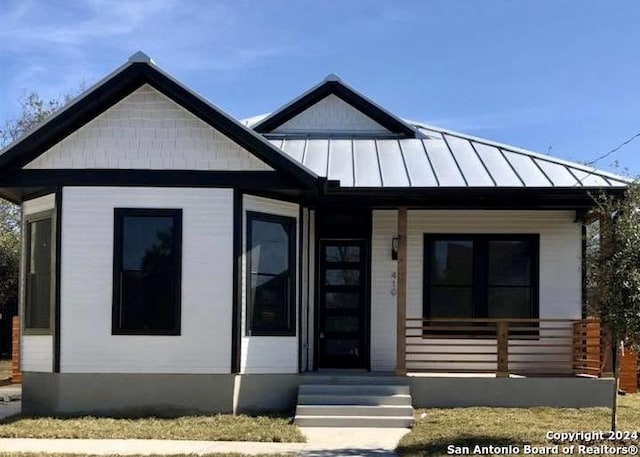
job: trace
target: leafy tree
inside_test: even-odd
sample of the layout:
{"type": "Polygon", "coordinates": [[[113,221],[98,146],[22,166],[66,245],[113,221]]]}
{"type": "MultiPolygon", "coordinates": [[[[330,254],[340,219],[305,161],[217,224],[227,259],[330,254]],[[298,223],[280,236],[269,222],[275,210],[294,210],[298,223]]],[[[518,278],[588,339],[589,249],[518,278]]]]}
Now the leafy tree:
{"type": "Polygon", "coordinates": [[[604,194],[594,197],[596,204],[593,214],[599,222],[599,248],[588,250],[589,282],[593,288],[589,305],[591,313],[599,317],[603,326],[607,329],[611,353],[611,359],[614,376],[614,387],[612,407],[611,428],[615,430],[617,423],[617,400],[619,380],[619,349],[640,349],[640,183],[634,182],[626,191],[623,199],[604,194]]]}
{"type": "MultiPolygon", "coordinates": [[[[17,312],[19,263],[20,253],[20,208],[10,202],[0,199],[0,313],[8,315],[17,312]]],[[[17,118],[6,120],[0,128],[0,147],[5,146],[25,134],[47,118],[53,113],[59,109],[69,100],[69,96],[51,100],[45,102],[36,92],[29,92],[18,99],[22,110],[17,118]]],[[[6,351],[2,349],[0,354],[6,351]]]]}

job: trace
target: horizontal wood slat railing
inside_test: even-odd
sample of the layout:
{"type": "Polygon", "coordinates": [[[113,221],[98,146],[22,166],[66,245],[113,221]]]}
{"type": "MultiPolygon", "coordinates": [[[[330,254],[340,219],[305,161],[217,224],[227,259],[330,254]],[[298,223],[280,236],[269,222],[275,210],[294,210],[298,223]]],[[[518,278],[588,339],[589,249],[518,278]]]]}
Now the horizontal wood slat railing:
{"type": "Polygon", "coordinates": [[[405,355],[407,372],[492,373],[499,377],[514,375],[577,375],[600,376],[603,370],[604,351],[603,334],[599,321],[592,319],[497,319],[481,318],[475,319],[445,318],[435,319],[407,318],[405,329],[406,350],[405,355]]]}

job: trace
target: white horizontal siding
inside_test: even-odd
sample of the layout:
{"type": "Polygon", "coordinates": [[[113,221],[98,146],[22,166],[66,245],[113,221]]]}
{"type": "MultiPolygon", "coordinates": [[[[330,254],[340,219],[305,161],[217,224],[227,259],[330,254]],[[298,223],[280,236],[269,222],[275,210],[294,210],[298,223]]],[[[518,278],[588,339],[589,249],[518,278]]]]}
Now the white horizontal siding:
{"type": "Polygon", "coordinates": [[[21,339],[20,356],[21,371],[26,372],[53,372],[53,339],[52,335],[23,335],[21,339]]]}
{"type": "Polygon", "coordinates": [[[162,169],[185,170],[270,170],[272,169],[246,150],[215,129],[148,85],[144,85],[54,146],[24,167],[28,169],[54,169],[58,168],[93,169],[162,169]]]}
{"type": "MultiPolygon", "coordinates": [[[[571,211],[442,211],[410,210],[408,214],[408,271],[407,294],[407,317],[421,318],[423,302],[423,237],[425,233],[515,233],[540,234],[540,253],[539,300],[540,318],[580,319],[581,312],[581,225],[575,222],[575,213],[571,211]]],[[[468,359],[488,362],[473,364],[436,364],[409,362],[407,369],[416,368],[495,369],[495,362],[492,356],[473,356],[464,356],[468,359]]],[[[557,349],[549,348],[550,360],[566,360],[566,365],[549,365],[549,369],[571,371],[571,349],[557,349]]],[[[469,347],[456,347],[449,350],[474,352],[491,351],[491,347],[474,347],[474,341],[469,341],[469,347]]],[[[517,361],[531,359],[529,356],[511,356],[511,368],[518,369],[517,361]]],[[[451,356],[433,355],[432,360],[456,360],[451,356]]],[[[566,336],[570,342],[570,329],[554,332],[566,336]]],[[[543,327],[541,332],[542,340],[552,332],[543,327]]],[[[441,347],[430,351],[444,351],[441,347]]],[[[429,352],[429,348],[422,348],[423,352],[429,352]]],[[[541,364],[535,369],[546,368],[541,364]]],[[[521,367],[532,368],[531,364],[521,367]]],[[[528,349],[520,349],[525,354],[528,349]]]]}
{"type": "Polygon", "coordinates": [[[246,318],[247,320],[246,267],[246,212],[253,211],[296,218],[296,233],[299,237],[298,221],[299,217],[299,204],[248,195],[243,195],[243,250],[242,277],[241,354],[241,373],[298,373],[298,331],[299,309],[298,304],[300,277],[298,266],[299,246],[298,238],[296,238],[296,300],[295,304],[296,312],[296,336],[247,336],[246,318]]]}
{"type": "MultiPolygon", "coordinates": [[[[53,372],[53,335],[27,335],[21,334],[20,357],[21,370],[25,372],[53,372]]],[[[50,194],[26,201],[22,205],[22,211],[24,216],[40,213],[44,211],[52,211],[55,207],[55,194],[50,194]]],[[[23,236],[23,241],[20,271],[23,273],[20,276],[20,288],[19,292],[21,313],[24,309],[24,289],[25,267],[24,260],[26,258],[24,242],[27,238],[23,236]]]]}
{"type": "Polygon", "coordinates": [[[61,372],[170,373],[229,373],[231,360],[233,207],[233,191],[229,189],[156,188],[104,188],[74,187],[63,190],[61,314],[61,372]],[[111,334],[114,211],[116,207],[131,208],[178,208],[183,210],[182,251],[181,336],[131,336],[111,334]]]}
{"type": "Polygon", "coordinates": [[[347,132],[356,133],[360,132],[375,133],[390,133],[387,129],[369,117],[347,103],[335,95],[331,94],[321,100],[286,122],[273,131],[277,133],[322,132],[328,133],[333,132],[347,132]]]}
{"type": "Polygon", "coordinates": [[[396,329],[397,315],[396,308],[397,278],[393,276],[397,274],[397,262],[392,260],[391,255],[392,239],[397,236],[397,210],[375,210],[372,216],[372,247],[371,260],[372,264],[371,279],[371,371],[393,371],[396,363],[396,329]]]}

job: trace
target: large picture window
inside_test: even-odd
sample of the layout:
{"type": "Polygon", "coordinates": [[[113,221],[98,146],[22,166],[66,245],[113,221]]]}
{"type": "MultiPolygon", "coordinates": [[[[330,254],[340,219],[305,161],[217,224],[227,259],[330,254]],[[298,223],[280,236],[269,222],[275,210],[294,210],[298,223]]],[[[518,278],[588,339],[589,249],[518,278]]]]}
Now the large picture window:
{"type": "Polygon", "coordinates": [[[52,277],[53,268],[52,263],[54,257],[53,252],[53,220],[51,212],[38,216],[32,216],[26,220],[26,262],[25,291],[24,328],[28,331],[50,332],[52,328],[51,323],[53,296],[54,291],[52,277]]]}
{"type": "Polygon", "coordinates": [[[253,335],[295,335],[295,296],[296,290],[295,257],[296,237],[295,232],[296,222],[293,218],[253,212],[247,212],[247,286],[248,334],[253,335]]]}
{"type": "Polygon", "coordinates": [[[424,318],[459,318],[463,319],[484,318],[538,318],[538,253],[539,235],[429,235],[424,238],[424,318]]]}
{"type": "Polygon", "coordinates": [[[115,210],[114,245],[113,312],[112,333],[117,334],[180,335],[181,279],[182,211],[178,209],[119,209],[115,210]]]}

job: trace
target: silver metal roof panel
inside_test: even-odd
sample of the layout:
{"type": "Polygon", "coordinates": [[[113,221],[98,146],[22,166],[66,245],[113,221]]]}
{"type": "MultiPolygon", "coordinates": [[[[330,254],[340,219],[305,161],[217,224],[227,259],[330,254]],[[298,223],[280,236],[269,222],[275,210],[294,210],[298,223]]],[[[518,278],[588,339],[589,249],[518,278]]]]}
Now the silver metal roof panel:
{"type": "Polygon", "coordinates": [[[467,185],[455,160],[443,138],[435,139],[425,139],[422,141],[437,178],[440,187],[458,187],[467,185]]]}
{"type": "Polygon", "coordinates": [[[345,187],[349,187],[353,186],[353,160],[352,141],[345,139],[334,139],[329,141],[329,152],[328,175],[329,179],[334,180],[339,180],[341,185],[345,187]]]}
{"type": "Polygon", "coordinates": [[[506,159],[500,150],[496,147],[480,143],[472,142],[471,143],[481,159],[497,186],[502,187],[521,187],[524,185],[522,181],[517,175],[513,168],[506,159]]]}
{"type": "Polygon", "coordinates": [[[382,186],[377,150],[374,140],[354,140],[353,145],[355,182],[355,186],[362,187],[378,187],[382,186]]]}
{"type": "Polygon", "coordinates": [[[491,187],[495,186],[494,182],[487,170],[468,140],[444,134],[443,136],[464,176],[468,186],[491,187]]]}
{"type": "Polygon", "coordinates": [[[569,171],[567,167],[563,165],[542,160],[536,158],[531,159],[537,164],[556,187],[570,187],[578,185],[578,181],[573,174],[569,171]]]}
{"type": "Polygon", "coordinates": [[[548,187],[552,185],[551,181],[549,180],[531,158],[518,153],[501,150],[505,157],[513,167],[515,171],[527,187],[548,187]]]}
{"type": "Polygon", "coordinates": [[[400,142],[399,143],[406,164],[410,185],[414,187],[437,187],[438,183],[427,155],[422,140],[416,139],[407,139],[400,142]]]}
{"type": "Polygon", "coordinates": [[[579,185],[586,187],[596,187],[607,186],[609,185],[609,181],[602,177],[596,174],[577,169],[572,169],[572,171],[579,181],[579,185]]]}
{"type": "Polygon", "coordinates": [[[326,177],[327,175],[328,153],[329,141],[326,139],[317,139],[312,141],[308,141],[303,164],[314,172],[319,176],[326,177]]]}
{"type": "Polygon", "coordinates": [[[604,171],[511,146],[443,129],[416,123],[423,138],[396,138],[364,137],[355,134],[336,137],[317,135],[284,135],[282,141],[280,137],[272,137],[271,143],[284,151],[286,155],[307,167],[320,176],[339,181],[345,187],[545,187],[625,187],[631,180],[604,171]]]}
{"type": "Polygon", "coordinates": [[[285,153],[289,155],[293,159],[301,163],[303,163],[305,149],[307,141],[300,139],[292,139],[290,140],[284,140],[281,147],[285,153]]]}
{"type": "Polygon", "coordinates": [[[399,144],[399,140],[380,140],[376,141],[383,186],[388,187],[405,187],[410,186],[407,170],[399,144]]]}

